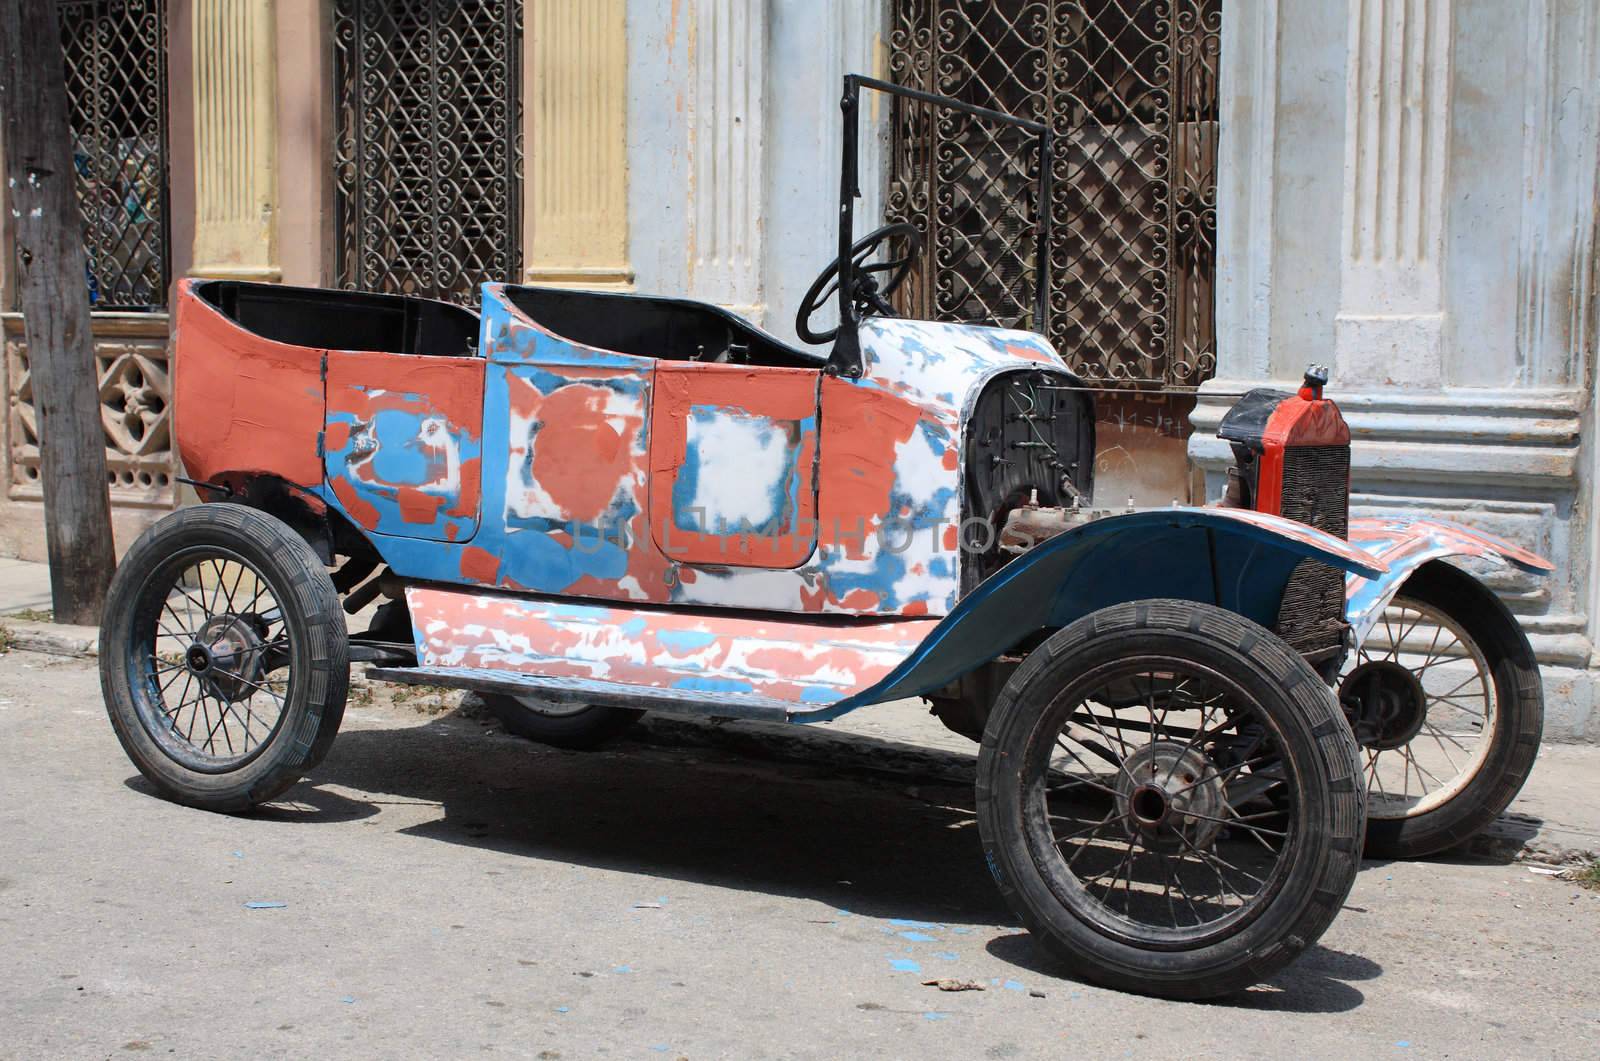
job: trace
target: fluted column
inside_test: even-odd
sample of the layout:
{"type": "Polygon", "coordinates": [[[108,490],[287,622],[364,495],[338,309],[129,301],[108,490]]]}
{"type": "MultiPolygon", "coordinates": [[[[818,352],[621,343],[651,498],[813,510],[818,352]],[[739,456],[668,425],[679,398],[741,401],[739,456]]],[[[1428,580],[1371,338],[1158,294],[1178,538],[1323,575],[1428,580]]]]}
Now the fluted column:
{"type": "Polygon", "coordinates": [[[195,159],[195,237],[191,275],[272,281],[282,278],[277,246],[276,24],[273,0],[194,0],[192,23],[194,67],[195,159]]]}
{"type": "Polygon", "coordinates": [[[689,284],[694,297],[722,304],[759,322],[764,312],[761,282],[765,81],[767,16],[766,0],[694,0],[690,84],[690,207],[689,284]]]}
{"type": "Polygon", "coordinates": [[[526,136],[525,277],[528,283],[589,288],[629,288],[634,277],[628,260],[626,113],[628,68],[624,0],[537,0],[525,8],[526,136]]]}
{"type": "Polygon", "coordinates": [[[1445,320],[1443,283],[1446,194],[1451,118],[1452,0],[1350,0],[1343,211],[1344,223],[1340,310],[1335,323],[1336,360],[1342,382],[1437,388],[1443,381],[1445,320]]]}

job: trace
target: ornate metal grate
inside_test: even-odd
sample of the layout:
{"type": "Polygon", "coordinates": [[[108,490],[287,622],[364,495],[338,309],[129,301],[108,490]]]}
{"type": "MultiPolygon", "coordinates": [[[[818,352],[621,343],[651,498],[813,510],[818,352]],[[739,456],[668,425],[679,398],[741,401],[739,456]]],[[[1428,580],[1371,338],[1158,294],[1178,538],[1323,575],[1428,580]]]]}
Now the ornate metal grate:
{"type": "Polygon", "coordinates": [[[167,42],[165,0],[57,0],[79,203],[83,217],[91,302],[94,309],[157,309],[165,306],[169,272],[167,144],[167,42]]]}
{"type": "MultiPolygon", "coordinates": [[[[1054,135],[1050,205],[1052,236],[1047,334],[1078,371],[1091,381],[1112,386],[1193,388],[1215,373],[1214,313],[1216,177],[1221,0],[893,0],[891,76],[901,84],[1051,124],[1054,135]]],[[[902,290],[906,311],[939,319],[1028,323],[1033,231],[1024,196],[1032,144],[973,139],[970,123],[931,121],[923,107],[896,105],[892,120],[888,215],[924,226],[932,251],[922,276],[902,290]],[[1017,202],[1014,208],[963,210],[963,199],[977,195],[1017,202]],[[981,214],[988,225],[975,230],[970,222],[981,214]]]]}
{"type": "Polygon", "coordinates": [[[521,267],[521,0],[335,0],[333,5],[337,133],[335,145],[335,266],[338,284],[346,288],[474,301],[478,282],[515,279],[521,267]]]}

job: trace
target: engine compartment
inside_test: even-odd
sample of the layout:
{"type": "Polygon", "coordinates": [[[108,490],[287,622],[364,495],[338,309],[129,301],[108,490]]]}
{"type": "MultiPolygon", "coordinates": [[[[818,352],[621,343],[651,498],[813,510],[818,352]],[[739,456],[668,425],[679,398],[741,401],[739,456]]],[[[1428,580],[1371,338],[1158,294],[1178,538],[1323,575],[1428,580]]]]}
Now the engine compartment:
{"type": "Polygon", "coordinates": [[[1013,512],[1027,507],[1069,509],[1086,506],[1092,497],[1095,445],[1093,395],[1079,378],[1061,370],[1039,369],[1005,373],[987,381],[965,421],[962,548],[964,593],[1000,568],[1014,553],[1002,547],[1002,532],[1013,512]]]}

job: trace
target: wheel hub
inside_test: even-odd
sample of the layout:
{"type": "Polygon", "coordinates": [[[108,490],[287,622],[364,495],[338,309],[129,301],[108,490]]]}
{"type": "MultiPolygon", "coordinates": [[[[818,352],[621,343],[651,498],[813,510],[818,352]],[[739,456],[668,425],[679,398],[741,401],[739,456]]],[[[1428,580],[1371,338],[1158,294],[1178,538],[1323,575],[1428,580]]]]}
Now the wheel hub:
{"type": "Polygon", "coordinates": [[[1225,792],[1217,768],[1203,751],[1175,741],[1160,740],[1141,747],[1126,759],[1115,783],[1117,808],[1131,837],[1137,837],[1146,848],[1173,853],[1192,847],[1204,850],[1213,842],[1222,826],[1226,808],[1225,792]]]}
{"type": "Polygon", "coordinates": [[[1427,716],[1427,697],[1419,679],[1411,670],[1392,659],[1363,663],[1346,677],[1340,687],[1340,698],[1359,744],[1366,749],[1391,750],[1405,746],[1420,733],[1427,716]]]}
{"type": "Polygon", "coordinates": [[[196,641],[185,651],[185,663],[189,670],[207,684],[214,693],[230,703],[246,700],[263,683],[263,644],[254,624],[247,617],[231,615],[212,616],[200,627],[196,641]]]}

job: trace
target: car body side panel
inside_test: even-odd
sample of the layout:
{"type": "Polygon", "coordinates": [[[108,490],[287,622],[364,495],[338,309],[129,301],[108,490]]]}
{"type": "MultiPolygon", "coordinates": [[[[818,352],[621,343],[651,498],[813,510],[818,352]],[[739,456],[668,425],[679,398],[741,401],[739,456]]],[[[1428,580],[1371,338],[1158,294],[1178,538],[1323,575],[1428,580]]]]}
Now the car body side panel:
{"type": "Polygon", "coordinates": [[[626,703],[634,686],[694,700],[651,700],[652,709],[770,718],[775,701],[793,721],[821,721],[871,703],[927,693],[1006,652],[1036,630],[1059,627],[1114,603],[1147,598],[1177,598],[1217,604],[1268,626],[1274,620],[1288,575],[1306,557],[1376,576],[1382,564],[1340,540],[1291,521],[1233,510],[1166,509],[1102,518],[1053,537],[992,576],[942,620],[729,614],[511,598],[458,589],[414,587],[408,591],[420,666],[431,676],[466,684],[485,679],[518,684],[530,695],[574,696],[581,692],[605,702],[626,703]]]}
{"type": "Polygon", "coordinates": [[[364,529],[377,534],[446,541],[467,541],[476,533],[479,517],[484,366],[480,359],[401,354],[330,352],[326,372],[327,406],[324,444],[327,484],[343,511],[364,529]]]}
{"type": "Polygon", "coordinates": [[[1365,577],[1353,573],[1346,577],[1346,615],[1357,645],[1363,644],[1390,602],[1413,572],[1429,561],[1451,557],[1489,559],[1509,563],[1533,573],[1544,574],[1554,570],[1553,563],[1505,539],[1450,522],[1433,519],[1393,518],[1351,519],[1349,533],[1350,543],[1384,562],[1388,571],[1377,577],[1365,577]]]}
{"type": "MultiPolygon", "coordinates": [[[[391,536],[374,539],[384,558],[402,578],[597,599],[818,614],[920,617],[948,614],[959,594],[961,412],[987,380],[1002,372],[1063,365],[1040,337],[1024,332],[876,318],[862,326],[866,375],[853,381],[804,370],[662,361],[583,346],[544,329],[509,302],[501,284],[485,285],[480,348],[486,360],[482,522],[471,543],[421,543],[391,536]],[[653,411],[662,376],[710,378],[743,372],[778,378],[821,378],[815,427],[797,420],[797,468],[816,433],[816,546],[775,557],[797,566],[742,566],[721,557],[669,555],[650,531],[651,440],[660,428],[653,411]]],[[[800,392],[794,388],[780,419],[793,419],[800,392]]]]}
{"type": "Polygon", "coordinates": [[[651,541],[658,550],[678,563],[770,568],[797,568],[810,557],[816,546],[816,479],[819,370],[663,361],[656,366],[651,418],[649,502],[651,541]]]}
{"type": "Polygon", "coordinates": [[[187,475],[204,482],[266,474],[307,489],[320,487],[323,475],[317,440],[323,429],[324,392],[321,372],[325,350],[278,343],[241,328],[194,292],[195,280],[179,280],[174,337],[174,376],[173,393],[176,443],[187,475]]]}

